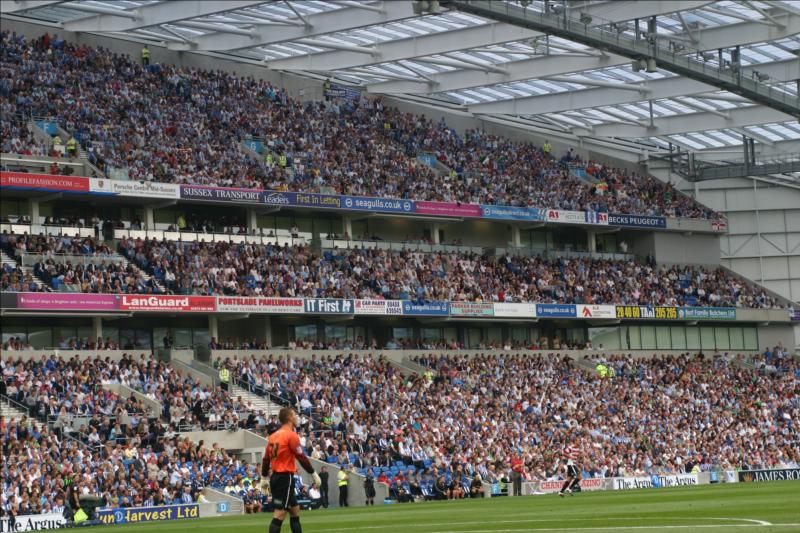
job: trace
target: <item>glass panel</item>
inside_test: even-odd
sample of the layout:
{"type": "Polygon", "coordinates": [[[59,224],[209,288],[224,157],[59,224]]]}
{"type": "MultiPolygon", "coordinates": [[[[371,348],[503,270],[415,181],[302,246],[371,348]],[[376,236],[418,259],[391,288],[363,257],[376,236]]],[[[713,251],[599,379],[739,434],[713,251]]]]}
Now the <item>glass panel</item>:
{"type": "Polygon", "coordinates": [[[150,332],[142,329],[120,329],[120,344],[122,349],[150,349],[150,332]]]}
{"type": "MultiPolygon", "coordinates": [[[[351,227],[353,234],[348,237],[355,238],[361,238],[369,233],[367,220],[358,220],[353,222],[352,220],[351,227]]],[[[336,231],[337,234],[343,235],[344,231],[343,229],[340,231],[336,231]]]]}
{"type": "Polygon", "coordinates": [[[570,328],[566,330],[566,339],[573,342],[584,342],[586,339],[586,332],[585,328],[570,328]]]}
{"type": "Polygon", "coordinates": [[[10,327],[6,328],[4,325],[2,332],[2,342],[5,343],[12,339],[16,339],[18,338],[23,342],[27,342],[27,338],[26,329],[24,326],[20,327],[10,327]]]}
{"type": "Polygon", "coordinates": [[[325,325],[325,340],[332,340],[334,339],[339,340],[346,339],[347,333],[345,326],[325,325]]]}
{"type": "Polygon", "coordinates": [[[76,335],[76,331],[74,327],[54,327],[53,330],[53,340],[57,347],[64,348],[68,348],[70,341],[75,339],[76,335]]]}
{"type": "Polygon", "coordinates": [[[185,347],[192,346],[193,342],[192,329],[190,328],[174,328],[172,331],[173,338],[175,347],[185,347]]]}
{"type": "Polygon", "coordinates": [[[672,348],[670,332],[670,326],[656,326],[656,340],[657,348],[662,349],[670,349],[672,348]]]}
{"type": "Polygon", "coordinates": [[[512,341],[528,341],[528,329],[524,327],[510,327],[510,336],[512,341]]]}
{"type": "Polygon", "coordinates": [[[685,329],[686,337],[687,349],[699,350],[701,346],[700,341],[700,332],[698,327],[694,326],[690,326],[685,329]]]}
{"type": "Polygon", "coordinates": [[[257,227],[263,229],[262,234],[268,235],[270,231],[274,232],[276,228],[276,221],[274,216],[270,216],[258,215],[257,218],[257,227]]]}
{"type": "Polygon", "coordinates": [[[458,337],[458,332],[457,328],[453,327],[447,327],[442,330],[443,331],[442,336],[447,342],[454,342],[458,341],[459,335],[458,337]]]}
{"type": "Polygon", "coordinates": [[[52,330],[50,327],[40,327],[32,326],[28,328],[28,343],[37,349],[53,347],[52,330]]]}
{"type": "Polygon", "coordinates": [[[294,329],[295,336],[295,340],[305,340],[316,341],[317,337],[317,325],[303,325],[301,326],[295,326],[294,329]]]}
{"type": "MultiPolygon", "coordinates": [[[[192,337],[191,341],[193,345],[207,346],[210,342],[210,334],[208,328],[192,328],[192,337]]],[[[181,346],[177,342],[177,335],[176,338],[176,346],[181,346]]]]}
{"type": "Polygon", "coordinates": [[[617,327],[599,327],[597,328],[589,328],[588,333],[589,339],[593,347],[597,349],[617,349],[621,348],[620,337],[621,328],[617,327]]]}
{"type": "Polygon", "coordinates": [[[422,340],[439,340],[441,336],[441,330],[438,328],[422,328],[421,330],[422,340]]]}
{"type": "Polygon", "coordinates": [[[170,334],[170,328],[157,327],[153,329],[153,336],[155,344],[157,348],[164,348],[164,338],[170,334]]]}
{"type": "Polygon", "coordinates": [[[76,333],[77,336],[80,340],[91,343],[97,340],[93,336],[93,331],[91,327],[78,327],[76,333]]]}
{"type": "Polygon", "coordinates": [[[641,332],[639,326],[627,326],[627,331],[626,340],[627,342],[623,344],[623,347],[627,345],[627,349],[641,349],[641,332]]]}
{"type": "Polygon", "coordinates": [[[655,326],[640,326],[641,334],[641,341],[642,349],[655,349],[656,347],[655,326]]]}
{"type": "Polygon", "coordinates": [[[413,328],[409,327],[394,327],[393,330],[393,337],[398,340],[413,339],[413,328]]]}
{"type": "Polygon", "coordinates": [[[727,327],[721,326],[723,327],[714,327],[715,331],[716,349],[730,349],[730,344],[727,327]]]}
{"type": "Polygon", "coordinates": [[[704,350],[715,349],[715,343],[713,327],[700,327],[701,341],[701,348],[704,350]]]}
{"type": "Polygon", "coordinates": [[[670,328],[672,349],[684,349],[687,347],[686,344],[685,326],[671,326],[670,328]]]}
{"type": "Polygon", "coordinates": [[[491,341],[497,341],[499,342],[503,340],[502,335],[502,327],[487,327],[486,330],[486,340],[491,341]]]}
{"type": "Polygon", "coordinates": [[[103,336],[106,341],[111,340],[116,344],[119,345],[119,328],[116,326],[108,326],[104,324],[103,329],[103,336]]]}
{"type": "Polygon", "coordinates": [[[742,327],[729,327],[730,348],[739,350],[744,348],[744,336],[742,327]]]}
{"type": "Polygon", "coordinates": [[[745,349],[750,350],[759,350],[758,341],[758,336],[756,328],[744,328],[743,332],[744,338],[744,345],[745,349]]]}
{"type": "Polygon", "coordinates": [[[366,328],[362,326],[351,326],[347,328],[347,340],[352,341],[364,341],[366,337],[366,328]]]}
{"type": "Polygon", "coordinates": [[[468,333],[467,340],[467,348],[474,348],[478,347],[481,342],[481,330],[478,328],[469,328],[467,332],[468,333]]]}

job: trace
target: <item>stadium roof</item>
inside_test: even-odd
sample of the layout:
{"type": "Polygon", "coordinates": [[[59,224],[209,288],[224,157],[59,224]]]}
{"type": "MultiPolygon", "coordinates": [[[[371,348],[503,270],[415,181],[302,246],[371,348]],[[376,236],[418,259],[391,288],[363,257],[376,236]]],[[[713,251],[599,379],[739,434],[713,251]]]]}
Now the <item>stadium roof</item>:
{"type": "MultiPolygon", "coordinates": [[[[719,154],[739,152],[744,136],[757,140],[762,157],[800,154],[800,124],[789,115],[754,103],[732,93],[656,68],[654,72],[633,71],[630,59],[520,27],[446,9],[437,14],[415,14],[411,1],[299,0],[246,1],[242,0],[164,1],[154,0],[3,0],[2,14],[60,23],[65,30],[118,35],[160,42],[170,49],[222,53],[261,62],[273,69],[323,76],[359,86],[369,93],[391,94],[440,104],[486,118],[532,127],[566,138],[612,138],[657,150],[673,145],[688,150],[719,154]]],[[[608,1],[550,0],[586,17],[589,25],[606,25],[621,33],[634,34],[634,20],[657,16],[658,35],[680,54],[693,54],[712,65],[731,60],[731,48],[741,45],[741,62],[745,76],[759,77],[788,94],[797,97],[800,73],[800,0],[723,0],[714,2],[690,0],[608,1]]],[[[531,1],[528,10],[545,10],[544,1],[531,1]]]]}

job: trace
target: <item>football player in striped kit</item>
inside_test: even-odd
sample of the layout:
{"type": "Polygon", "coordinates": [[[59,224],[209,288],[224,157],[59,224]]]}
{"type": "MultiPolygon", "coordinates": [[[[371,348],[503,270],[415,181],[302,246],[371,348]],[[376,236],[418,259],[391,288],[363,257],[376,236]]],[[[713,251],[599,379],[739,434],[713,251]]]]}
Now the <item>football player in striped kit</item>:
{"type": "Polygon", "coordinates": [[[562,460],[566,479],[559,493],[559,497],[564,497],[566,493],[573,495],[573,488],[577,487],[579,490],[579,485],[581,478],[581,470],[578,464],[579,450],[576,446],[571,445],[567,445],[563,453],[564,457],[562,460]]]}

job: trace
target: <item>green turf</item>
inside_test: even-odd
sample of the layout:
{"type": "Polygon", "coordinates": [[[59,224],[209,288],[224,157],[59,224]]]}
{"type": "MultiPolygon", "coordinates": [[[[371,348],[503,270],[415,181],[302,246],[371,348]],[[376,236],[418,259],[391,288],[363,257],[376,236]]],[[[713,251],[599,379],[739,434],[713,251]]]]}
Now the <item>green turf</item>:
{"type": "MultiPolygon", "coordinates": [[[[639,531],[643,533],[700,531],[717,532],[737,531],[778,532],[783,533],[800,532],[800,481],[788,481],[758,484],[742,484],[584,493],[562,499],[554,494],[524,497],[409,504],[379,505],[368,508],[335,509],[302,512],[303,532],[345,532],[474,533],[538,531],[578,532],[583,531],[639,531]]],[[[266,533],[271,514],[233,516],[184,521],[159,522],[111,527],[123,533],[131,531],[189,531],[193,533],[266,533]]],[[[282,531],[290,532],[287,519],[282,531]]]]}

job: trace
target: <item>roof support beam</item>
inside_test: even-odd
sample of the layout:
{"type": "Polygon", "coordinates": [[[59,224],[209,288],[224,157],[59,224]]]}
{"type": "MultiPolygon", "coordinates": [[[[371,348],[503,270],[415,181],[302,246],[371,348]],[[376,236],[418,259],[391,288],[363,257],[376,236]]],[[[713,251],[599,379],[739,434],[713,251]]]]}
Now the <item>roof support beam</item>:
{"type": "Polygon", "coordinates": [[[630,84],[609,82],[591,79],[584,76],[580,77],[554,76],[551,76],[545,79],[558,82],[578,84],[592,86],[610,88],[618,90],[622,90],[635,91],[643,94],[650,91],[648,88],[641,84],[636,83],[630,84]]]}
{"type": "MultiPolygon", "coordinates": [[[[380,43],[375,44],[376,54],[371,63],[382,63],[442,54],[455,51],[463,50],[466,42],[470,46],[488,46],[496,43],[523,40],[540,35],[535,32],[507,24],[492,23],[485,25],[380,43]]],[[[269,62],[269,68],[280,70],[323,70],[332,71],[367,65],[363,56],[341,52],[326,52],[274,60],[269,62]]]]}
{"type": "Polygon", "coordinates": [[[723,118],[709,112],[705,112],[656,118],[653,127],[622,124],[602,124],[587,128],[574,128],[572,132],[579,136],[608,137],[621,137],[632,138],[671,135],[693,132],[704,129],[714,130],[773,122],[790,121],[794,119],[789,115],[773,109],[760,106],[752,106],[736,109],[731,109],[729,118],[723,118]]]}
{"type": "Polygon", "coordinates": [[[370,47],[366,47],[344,43],[337,43],[319,39],[299,39],[294,42],[320,48],[325,48],[339,50],[344,50],[361,54],[366,54],[370,55],[374,53],[374,49],[370,47]]]}
{"type": "MultiPolygon", "coordinates": [[[[597,57],[578,57],[556,54],[554,55],[538,55],[532,58],[499,64],[509,73],[504,75],[493,73],[486,74],[475,72],[455,71],[439,73],[431,75],[436,83],[436,90],[442,92],[455,91],[461,89],[519,81],[613,66],[628,66],[630,59],[613,54],[597,57]]],[[[800,59],[791,59],[762,65],[758,70],[770,75],[773,80],[790,80],[800,78],[800,59]]],[[[704,30],[703,35],[707,42],[715,42],[723,47],[735,46],[740,36],[721,27],[704,30]]],[[[368,86],[368,93],[425,93],[425,89],[417,86],[400,83],[381,83],[368,86]]],[[[316,54],[277,60],[270,62],[270,66],[281,64],[304,62],[315,65],[317,58],[330,57],[334,59],[331,54],[316,54]]],[[[465,42],[474,42],[476,28],[453,33],[464,32],[465,42]]],[[[376,44],[377,58],[384,56],[384,49],[393,43],[376,44]]],[[[717,89],[709,85],[702,84],[705,88],[697,92],[710,92],[717,89]]],[[[744,73],[749,76],[752,71],[751,67],[744,67],[744,73]]],[[[336,65],[330,65],[329,69],[336,70],[336,65]]],[[[338,57],[345,57],[341,54],[334,54],[338,57]]],[[[742,101],[747,101],[739,97],[735,97],[742,101]]],[[[357,59],[353,53],[352,60],[357,59]]],[[[422,57],[415,60],[422,61],[422,57]]],[[[745,31],[745,27],[739,29],[745,31]]]]}
{"type": "Polygon", "coordinates": [[[346,0],[342,0],[336,3],[347,6],[374,12],[379,13],[383,12],[382,8],[377,5],[373,5],[360,2],[346,0]]]}
{"type": "Polygon", "coordinates": [[[198,29],[221,33],[225,34],[245,36],[251,37],[254,33],[254,30],[249,30],[218,24],[212,24],[200,22],[188,21],[181,21],[179,25],[185,27],[198,29]]]}
{"type": "MultiPolygon", "coordinates": [[[[411,2],[401,2],[385,1],[380,4],[383,9],[379,12],[358,10],[355,17],[356,8],[350,7],[305,16],[308,25],[295,27],[268,27],[256,29],[252,37],[210,34],[199,36],[196,45],[189,46],[181,44],[170,45],[170,49],[200,51],[230,51],[262,46],[348,30],[371,26],[414,17],[411,2]]],[[[355,64],[364,64],[363,55],[359,54],[363,58],[355,64]]],[[[322,70],[320,67],[306,70],[322,70]]]]}
{"type": "Polygon", "coordinates": [[[13,0],[11,1],[4,1],[0,2],[0,13],[5,14],[10,14],[17,13],[33,9],[52,6],[62,3],[67,0],[13,0]]]}
{"type": "MultiPolygon", "coordinates": [[[[635,59],[644,57],[654,60],[657,66],[688,78],[697,80],[723,89],[732,91],[756,102],[800,118],[800,97],[791,99],[776,91],[772,91],[766,86],[742,76],[740,71],[724,70],[709,67],[687,56],[670,53],[656,44],[655,40],[635,38],[621,34],[613,34],[596,27],[590,27],[581,21],[571,18],[563,18],[553,13],[529,14],[526,9],[517,4],[480,2],[476,0],[445,0],[445,5],[476,15],[516,24],[531,29],[545,32],[598,48],[605,48],[614,53],[635,59]]],[[[800,25],[800,19],[796,22],[800,25]]]]}
{"type": "MultiPolygon", "coordinates": [[[[473,48],[491,46],[497,44],[540,37],[543,33],[504,23],[490,23],[485,25],[397,40],[376,44],[376,53],[372,63],[381,63],[441,54],[463,50],[467,46],[473,48]]],[[[624,2],[624,10],[608,2],[588,5],[581,11],[615,21],[621,21],[668,13],[683,9],[693,9],[707,5],[709,1],[694,1],[661,0],[644,2],[624,2]],[[608,14],[610,8],[613,12],[608,14]]],[[[343,52],[328,52],[277,59],[269,62],[269,68],[279,70],[303,70],[332,71],[366,65],[364,57],[343,52]]],[[[513,71],[509,68],[509,73],[513,76],[513,71]]],[[[387,2],[400,4],[405,2],[387,2]]]]}
{"type": "MultiPolygon", "coordinates": [[[[557,112],[584,108],[640,102],[645,98],[634,92],[598,87],[584,90],[566,92],[469,105],[469,111],[476,114],[510,114],[527,115],[557,112]]],[[[681,96],[709,93],[717,90],[717,88],[698,81],[675,76],[648,81],[644,87],[649,88],[648,99],[656,100],[681,96]]],[[[789,79],[800,76],[800,59],[790,59],[785,61],[756,65],[757,70],[768,74],[775,79],[789,79]]],[[[568,68],[588,63],[581,58],[560,58],[552,56],[542,63],[544,73],[561,65],[568,68]]],[[[702,97],[711,100],[747,102],[749,101],[736,95],[720,94],[702,97]]],[[[390,84],[377,84],[368,88],[368,92],[377,92],[377,88],[390,84]]],[[[436,90],[453,90],[451,86],[440,86],[436,90]]],[[[749,75],[752,68],[746,67],[743,75],[749,75]]],[[[433,78],[438,81],[442,78],[437,75],[433,78]]]]}
{"type": "Polygon", "coordinates": [[[113,17],[120,17],[132,20],[138,19],[138,14],[134,11],[129,11],[121,9],[116,9],[106,8],[85,4],[75,3],[71,3],[68,7],[73,10],[104,15],[109,15],[113,17]]]}
{"type": "MultiPolygon", "coordinates": [[[[68,31],[83,32],[102,32],[125,31],[172,23],[176,23],[180,21],[256,6],[263,3],[263,0],[211,0],[200,2],[188,0],[174,0],[140,7],[127,13],[134,15],[134,20],[122,15],[107,13],[96,16],[64,22],[64,29],[68,31]]],[[[77,4],[71,4],[69,8],[76,8],[77,4]]]]}

